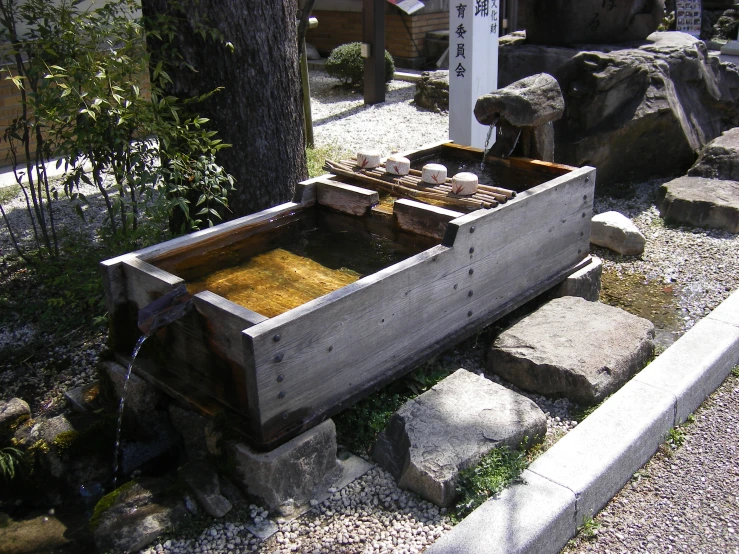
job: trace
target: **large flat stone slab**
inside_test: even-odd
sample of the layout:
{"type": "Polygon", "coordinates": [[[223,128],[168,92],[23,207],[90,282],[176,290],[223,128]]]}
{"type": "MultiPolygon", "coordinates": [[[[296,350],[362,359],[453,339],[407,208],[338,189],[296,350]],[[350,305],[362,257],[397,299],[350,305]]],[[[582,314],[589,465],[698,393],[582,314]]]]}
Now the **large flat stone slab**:
{"type": "Polygon", "coordinates": [[[662,185],[658,191],[657,203],[660,214],[665,220],[701,227],[720,229],[733,233],[739,233],[739,182],[733,181],[688,176],[675,179],[662,185]]]}
{"type": "Polygon", "coordinates": [[[450,506],[454,501],[456,480],[460,470],[474,465],[485,454],[497,447],[505,446],[516,448],[527,438],[543,437],[546,432],[546,417],[534,402],[481,376],[460,369],[428,391],[403,405],[392,417],[387,427],[379,436],[373,454],[374,459],[397,479],[400,487],[411,490],[440,506],[450,506]]]}
{"type": "Polygon", "coordinates": [[[561,395],[579,403],[590,404],[596,403],[617,390],[631,377],[646,365],[653,352],[654,325],[647,320],[630,314],[621,309],[575,297],[565,297],[552,300],[505,331],[495,340],[488,357],[488,370],[524,389],[546,395],[561,395]]]}

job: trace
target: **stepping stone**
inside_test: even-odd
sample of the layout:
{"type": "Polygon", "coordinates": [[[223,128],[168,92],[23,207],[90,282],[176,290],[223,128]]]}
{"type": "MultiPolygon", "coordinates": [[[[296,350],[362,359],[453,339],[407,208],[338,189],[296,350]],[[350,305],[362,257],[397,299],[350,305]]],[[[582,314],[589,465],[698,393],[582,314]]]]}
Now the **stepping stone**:
{"type": "Polygon", "coordinates": [[[650,321],[630,314],[618,308],[574,297],[564,297],[550,301],[503,332],[494,342],[488,357],[488,370],[522,389],[545,395],[562,396],[581,404],[595,404],[617,390],[646,365],[653,354],[654,326],[650,321]]]}
{"type": "Polygon", "coordinates": [[[450,506],[455,500],[455,487],[459,471],[475,464],[486,454],[496,447],[506,446],[516,449],[526,440],[532,443],[546,434],[546,417],[534,402],[481,376],[459,369],[426,392],[403,405],[392,417],[386,428],[379,436],[373,452],[373,458],[396,478],[400,487],[416,492],[424,498],[442,507],[450,506]]]}
{"type": "Polygon", "coordinates": [[[739,181],[739,126],[727,131],[707,144],[701,152],[698,159],[688,172],[688,176],[693,177],[739,181]]]}
{"type": "Polygon", "coordinates": [[[148,545],[161,535],[187,519],[187,513],[184,502],[174,486],[174,482],[165,479],[143,478],[138,481],[133,481],[123,485],[102,499],[98,504],[90,524],[94,540],[99,552],[136,552],[148,545]]]}
{"type": "Polygon", "coordinates": [[[733,233],[739,233],[739,182],[735,181],[704,178],[687,176],[675,179],[662,185],[658,191],[657,202],[660,214],[665,220],[701,227],[719,229],[733,233]]]}
{"type": "Polygon", "coordinates": [[[643,253],[646,241],[644,236],[629,218],[618,212],[610,211],[593,216],[591,223],[591,234],[590,243],[607,248],[623,255],[630,255],[637,256],[643,253]]]}

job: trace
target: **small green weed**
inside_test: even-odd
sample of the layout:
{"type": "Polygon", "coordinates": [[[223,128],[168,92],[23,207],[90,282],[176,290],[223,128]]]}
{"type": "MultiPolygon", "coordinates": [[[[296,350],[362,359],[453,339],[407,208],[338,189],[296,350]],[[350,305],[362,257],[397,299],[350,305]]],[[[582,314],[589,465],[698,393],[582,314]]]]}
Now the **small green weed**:
{"type": "Polygon", "coordinates": [[[357,453],[370,453],[378,435],[387,425],[393,413],[409,400],[423,393],[454,371],[451,366],[447,367],[435,358],[421,365],[404,377],[357,403],[333,418],[336,425],[338,442],[351,451],[357,453]]]}
{"type": "Polygon", "coordinates": [[[590,406],[588,406],[577,404],[570,410],[570,415],[572,419],[580,423],[586,418],[590,415],[599,407],[604,403],[607,398],[597,404],[590,406]]]}
{"type": "Polygon", "coordinates": [[[739,365],[738,365],[733,368],[732,367],[731,374],[735,377],[739,377],[739,365]]]}
{"type": "Polygon", "coordinates": [[[584,519],[583,523],[579,529],[579,536],[583,539],[588,541],[593,540],[597,537],[601,524],[590,516],[588,516],[584,519]]]}
{"type": "Polygon", "coordinates": [[[502,491],[505,487],[519,479],[520,475],[528,465],[525,452],[502,447],[495,449],[482,458],[476,466],[461,471],[456,487],[459,499],[452,514],[452,519],[459,521],[492,496],[502,491]]]}
{"type": "Polygon", "coordinates": [[[680,427],[675,427],[670,430],[667,437],[666,441],[669,446],[674,450],[675,450],[684,444],[686,439],[686,435],[684,430],[680,427]]]}
{"type": "Polygon", "coordinates": [[[17,197],[21,190],[20,185],[14,184],[4,187],[0,187],[0,204],[4,204],[12,200],[17,197]]]}

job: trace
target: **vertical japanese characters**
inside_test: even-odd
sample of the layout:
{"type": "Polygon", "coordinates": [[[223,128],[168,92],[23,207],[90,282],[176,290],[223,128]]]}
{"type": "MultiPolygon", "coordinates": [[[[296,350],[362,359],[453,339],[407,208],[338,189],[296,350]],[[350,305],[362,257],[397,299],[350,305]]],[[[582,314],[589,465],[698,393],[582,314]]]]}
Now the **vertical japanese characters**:
{"type": "Polygon", "coordinates": [[[455,52],[450,53],[453,57],[453,62],[450,62],[450,67],[455,66],[453,71],[458,78],[464,78],[467,71],[466,62],[467,62],[466,51],[467,43],[464,36],[469,32],[465,25],[465,15],[468,9],[474,9],[473,17],[480,18],[490,18],[490,33],[497,37],[499,32],[499,0],[474,0],[474,3],[470,2],[461,2],[454,6],[457,14],[457,20],[453,26],[455,34],[457,38],[455,52]]]}

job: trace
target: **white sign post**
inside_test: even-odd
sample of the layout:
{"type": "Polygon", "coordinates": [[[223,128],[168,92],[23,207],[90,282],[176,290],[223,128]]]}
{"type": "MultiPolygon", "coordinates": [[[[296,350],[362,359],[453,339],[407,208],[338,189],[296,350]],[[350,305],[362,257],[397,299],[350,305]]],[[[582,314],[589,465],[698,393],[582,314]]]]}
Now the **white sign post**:
{"type": "Polygon", "coordinates": [[[701,0],[676,0],[676,30],[688,33],[696,37],[700,37],[702,14],[702,4],[701,0]]]}
{"type": "Polygon", "coordinates": [[[489,128],[478,123],[474,116],[473,110],[478,97],[497,89],[499,23],[500,19],[499,0],[450,0],[449,99],[449,138],[459,144],[479,148],[484,148],[489,128]]]}

